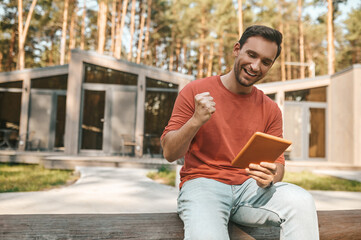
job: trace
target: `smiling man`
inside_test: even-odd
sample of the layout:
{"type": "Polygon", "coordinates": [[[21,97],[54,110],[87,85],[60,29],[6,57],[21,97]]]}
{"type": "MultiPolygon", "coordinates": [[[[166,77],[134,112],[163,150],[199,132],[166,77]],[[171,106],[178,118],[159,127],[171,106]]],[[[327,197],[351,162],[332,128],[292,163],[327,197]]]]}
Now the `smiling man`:
{"type": "Polygon", "coordinates": [[[230,220],[246,226],[281,226],[281,239],[309,239],[318,239],[318,227],[316,210],[313,199],[309,193],[300,187],[290,184],[281,182],[283,177],[285,160],[283,154],[273,163],[250,164],[248,168],[241,169],[231,166],[231,162],[253,134],[258,131],[267,133],[275,136],[282,137],[282,114],[277,105],[261,91],[253,85],[265,76],[281,52],[282,34],[276,30],[265,26],[250,26],[243,34],[240,40],[233,45],[234,67],[230,72],[221,76],[215,76],[194,81],[183,88],[176,100],[171,118],[161,137],[161,141],[165,158],[171,162],[184,156],[185,162],[180,172],[181,176],[180,190],[178,200],[178,213],[184,223],[185,239],[192,239],[216,240],[229,239],[228,232],[228,224],[230,220]]]}

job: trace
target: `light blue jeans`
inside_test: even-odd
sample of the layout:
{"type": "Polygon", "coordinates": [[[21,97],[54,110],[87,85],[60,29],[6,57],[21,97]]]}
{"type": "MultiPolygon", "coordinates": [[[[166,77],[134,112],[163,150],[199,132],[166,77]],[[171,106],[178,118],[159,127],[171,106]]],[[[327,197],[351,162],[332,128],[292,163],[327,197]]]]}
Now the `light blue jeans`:
{"type": "Polygon", "coordinates": [[[319,239],[317,214],[313,198],[307,191],[295,185],[282,182],[275,183],[271,188],[263,189],[259,187],[254,179],[249,179],[241,185],[229,185],[211,179],[203,178],[197,178],[184,183],[179,193],[178,200],[178,211],[180,218],[184,221],[185,239],[198,240],[218,240],[229,239],[228,230],[228,224],[229,220],[245,226],[281,226],[281,239],[298,240],[310,240],[319,239]]]}

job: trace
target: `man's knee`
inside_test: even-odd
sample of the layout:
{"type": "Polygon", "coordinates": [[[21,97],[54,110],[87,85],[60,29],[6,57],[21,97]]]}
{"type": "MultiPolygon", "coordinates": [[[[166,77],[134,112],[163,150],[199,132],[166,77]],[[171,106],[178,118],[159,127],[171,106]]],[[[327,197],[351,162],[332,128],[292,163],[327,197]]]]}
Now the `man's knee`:
{"type": "Polygon", "coordinates": [[[185,239],[196,240],[227,240],[229,239],[228,232],[228,226],[221,223],[214,223],[207,221],[205,222],[209,222],[207,224],[200,222],[193,224],[191,224],[187,227],[185,227],[185,239]]]}
{"type": "Polygon", "coordinates": [[[291,207],[294,211],[302,212],[306,213],[310,211],[315,212],[316,211],[315,207],[315,203],[313,197],[309,192],[302,188],[298,186],[292,184],[286,183],[280,183],[278,187],[280,191],[282,189],[281,193],[283,196],[281,197],[283,205],[291,207]]]}

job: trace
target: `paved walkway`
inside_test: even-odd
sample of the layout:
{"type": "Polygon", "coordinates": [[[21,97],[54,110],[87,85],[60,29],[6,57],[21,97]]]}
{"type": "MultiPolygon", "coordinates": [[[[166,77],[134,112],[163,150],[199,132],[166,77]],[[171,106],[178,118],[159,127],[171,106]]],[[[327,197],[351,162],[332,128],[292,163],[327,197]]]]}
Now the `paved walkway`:
{"type": "MultiPolygon", "coordinates": [[[[102,167],[78,167],[77,170],[81,173],[81,177],[75,184],[65,187],[39,192],[11,193],[0,193],[0,214],[59,214],[82,213],[117,213],[156,212],[176,212],[176,202],[178,190],[175,188],[157,183],[147,178],[146,175],[149,169],[118,168],[102,167]]],[[[311,192],[315,199],[317,209],[322,210],[357,209],[361,209],[361,192],[354,193],[348,192],[312,191],[311,192]]]]}
{"type": "Polygon", "coordinates": [[[79,167],[78,170],[81,174],[81,178],[74,184],[66,187],[38,192],[8,193],[4,193],[0,194],[0,214],[36,214],[57,213],[61,214],[78,213],[112,213],[157,212],[175,212],[177,191],[174,187],[159,184],[146,177],[148,170],[143,169],[121,168],[93,167],[79,167]]]}

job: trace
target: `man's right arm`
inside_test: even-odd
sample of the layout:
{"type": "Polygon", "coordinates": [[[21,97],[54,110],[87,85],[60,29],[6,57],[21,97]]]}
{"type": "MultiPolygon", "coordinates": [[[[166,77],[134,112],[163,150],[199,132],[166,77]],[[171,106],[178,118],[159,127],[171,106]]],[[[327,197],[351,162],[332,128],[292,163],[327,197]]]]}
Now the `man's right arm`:
{"type": "Polygon", "coordinates": [[[192,117],[179,129],[168,132],[163,138],[161,142],[164,157],[170,162],[172,162],[184,156],[188,150],[191,143],[194,137],[202,125],[207,122],[215,111],[215,104],[212,97],[210,96],[209,92],[205,92],[196,95],[194,99],[195,101],[195,110],[192,117]]]}

